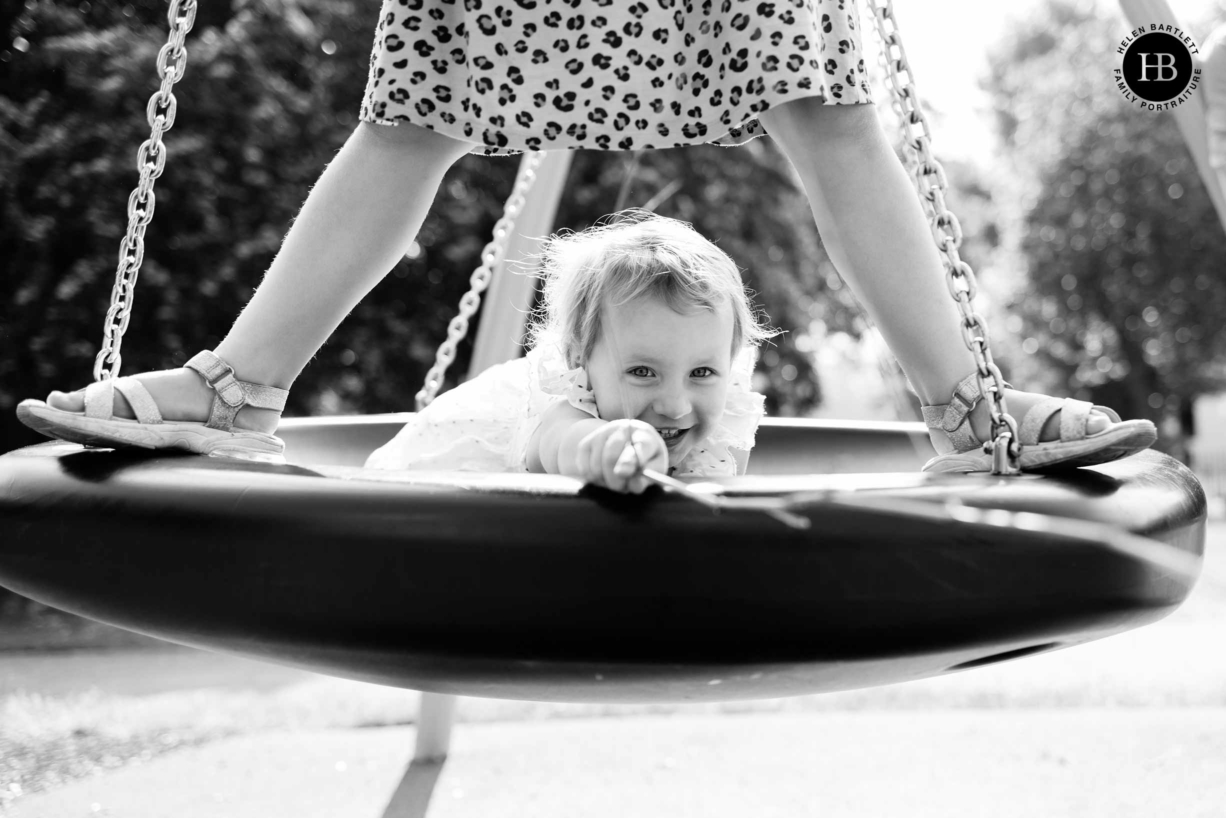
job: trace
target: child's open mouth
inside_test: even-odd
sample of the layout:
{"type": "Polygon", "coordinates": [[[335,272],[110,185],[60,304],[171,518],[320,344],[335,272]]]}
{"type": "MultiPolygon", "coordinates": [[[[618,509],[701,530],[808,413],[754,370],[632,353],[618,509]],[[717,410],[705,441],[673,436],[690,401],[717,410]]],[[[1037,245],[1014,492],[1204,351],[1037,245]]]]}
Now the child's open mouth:
{"type": "Polygon", "coordinates": [[[658,429],[656,430],[667,445],[671,448],[681,441],[690,429],[680,429],[673,428],[669,429],[658,429]]]}

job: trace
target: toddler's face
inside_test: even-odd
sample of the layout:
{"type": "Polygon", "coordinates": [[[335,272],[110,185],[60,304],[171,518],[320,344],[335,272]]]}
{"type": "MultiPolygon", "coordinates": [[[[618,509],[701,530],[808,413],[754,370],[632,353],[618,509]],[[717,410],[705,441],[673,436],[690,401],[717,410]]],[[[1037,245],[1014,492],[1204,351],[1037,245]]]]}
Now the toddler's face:
{"type": "Polygon", "coordinates": [[[731,376],[731,351],[734,327],[731,307],[726,304],[714,311],[704,309],[689,315],[678,314],[663,301],[645,296],[618,306],[605,306],[602,318],[602,332],[585,367],[602,420],[614,420],[626,418],[644,421],[660,432],[668,447],[670,466],[674,466],[714,429],[723,413],[731,376]]]}

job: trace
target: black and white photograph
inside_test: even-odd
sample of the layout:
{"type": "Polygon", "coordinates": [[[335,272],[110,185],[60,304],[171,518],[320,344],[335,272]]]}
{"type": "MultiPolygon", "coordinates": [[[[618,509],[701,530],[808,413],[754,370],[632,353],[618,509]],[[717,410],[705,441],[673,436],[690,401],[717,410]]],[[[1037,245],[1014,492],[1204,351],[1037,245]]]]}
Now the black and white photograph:
{"type": "Polygon", "coordinates": [[[0,0],[0,817],[22,818],[1225,818],[1226,794],[1226,0],[59,0],[0,0]]]}

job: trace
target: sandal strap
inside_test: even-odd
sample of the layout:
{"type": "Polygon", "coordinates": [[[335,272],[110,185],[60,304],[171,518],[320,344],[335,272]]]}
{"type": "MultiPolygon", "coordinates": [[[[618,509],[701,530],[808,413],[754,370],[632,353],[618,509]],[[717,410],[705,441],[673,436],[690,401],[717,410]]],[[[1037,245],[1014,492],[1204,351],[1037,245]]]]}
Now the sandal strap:
{"type": "MultiPolygon", "coordinates": [[[[970,424],[966,422],[969,415],[984,397],[980,388],[978,372],[972,372],[955,387],[949,404],[921,406],[924,421],[929,428],[940,430],[946,434],[954,452],[963,452],[982,446],[984,442],[975,435],[970,424]]],[[[1012,385],[1003,381],[1004,388],[1013,389],[1012,385]]],[[[1019,434],[1024,440],[1024,434],[1019,434]]]]}
{"type": "Polygon", "coordinates": [[[1060,441],[1080,440],[1086,438],[1087,422],[1094,404],[1066,397],[1061,411],[1060,436],[1060,441]]]}
{"type": "Polygon", "coordinates": [[[85,411],[85,417],[96,419],[113,419],[114,379],[109,378],[104,380],[95,381],[86,386],[84,391],[85,411]]]}
{"type": "Polygon", "coordinates": [[[114,411],[115,392],[117,391],[126,399],[134,414],[136,421],[142,424],[159,424],[163,422],[163,418],[154,400],[146,388],[138,381],[130,376],[129,377],[109,378],[89,384],[85,389],[85,416],[94,419],[110,420],[115,418],[114,411]]]}
{"type": "Polygon", "coordinates": [[[159,424],[164,421],[160,411],[151,395],[141,382],[131,377],[122,377],[114,380],[114,389],[120,393],[128,402],[134,413],[138,422],[142,424],[159,424]]]}
{"type": "MultiPolygon", "coordinates": [[[[1064,399],[1049,397],[1032,407],[1023,418],[1019,430],[1019,441],[1022,446],[1037,445],[1040,441],[1041,430],[1051,416],[1064,408],[1064,399]]],[[[1061,436],[1064,440],[1064,432],[1062,428],[1061,436]]]]}
{"type": "Polygon", "coordinates": [[[184,365],[202,376],[215,395],[207,427],[227,431],[232,428],[234,419],[244,405],[283,412],[289,390],[241,381],[236,378],[233,368],[209,349],[196,354],[184,365]]]}
{"type": "Polygon", "coordinates": [[[965,421],[970,413],[982,398],[977,373],[971,373],[958,384],[952,394],[950,403],[941,405],[921,406],[923,417],[927,427],[941,430],[948,436],[954,451],[966,451],[982,444],[965,421]]]}

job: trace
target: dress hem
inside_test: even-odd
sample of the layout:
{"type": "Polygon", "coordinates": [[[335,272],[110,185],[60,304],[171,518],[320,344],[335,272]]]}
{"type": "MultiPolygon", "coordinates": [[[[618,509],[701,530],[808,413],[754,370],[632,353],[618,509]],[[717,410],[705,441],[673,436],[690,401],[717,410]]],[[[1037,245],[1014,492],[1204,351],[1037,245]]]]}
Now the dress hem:
{"type": "MultiPolygon", "coordinates": [[[[620,147],[615,143],[603,148],[591,140],[563,142],[559,139],[539,148],[511,146],[511,143],[533,138],[526,130],[519,139],[513,139],[504,131],[498,133],[507,138],[508,146],[496,147],[463,134],[463,129],[457,124],[444,130],[433,125],[414,122],[407,116],[390,119],[364,116],[360,121],[385,127],[394,127],[404,124],[415,125],[465,143],[473,145],[472,154],[490,156],[512,156],[535,150],[549,151],[580,150],[621,151],[662,150],[710,145],[732,148],[741,146],[769,134],[758,118],[763,111],[756,111],[736,125],[732,126],[715,139],[708,139],[705,134],[669,145],[655,145],[620,147]],[[756,128],[757,132],[748,133],[756,128]]],[[[831,99],[824,93],[789,94],[770,104],[766,111],[797,100],[817,98],[825,105],[875,105],[869,94],[857,93],[854,99],[831,99]]]]}

